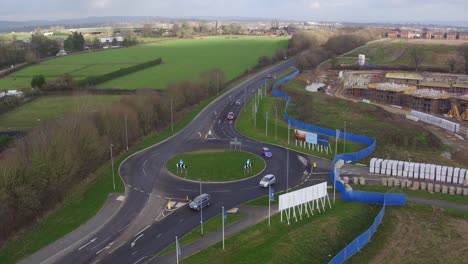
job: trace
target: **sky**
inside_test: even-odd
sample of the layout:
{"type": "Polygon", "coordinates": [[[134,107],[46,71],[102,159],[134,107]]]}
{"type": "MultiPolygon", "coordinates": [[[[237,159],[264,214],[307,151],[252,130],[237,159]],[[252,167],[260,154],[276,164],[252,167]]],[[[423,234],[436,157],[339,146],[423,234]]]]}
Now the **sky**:
{"type": "Polygon", "coordinates": [[[24,21],[29,20],[52,20],[78,18],[83,18],[93,16],[153,16],[176,17],[227,17],[248,17],[285,20],[312,21],[374,22],[416,22],[439,21],[467,21],[468,0],[280,0],[164,0],[28,0],[0,0],[0,20],[24,21]]]}

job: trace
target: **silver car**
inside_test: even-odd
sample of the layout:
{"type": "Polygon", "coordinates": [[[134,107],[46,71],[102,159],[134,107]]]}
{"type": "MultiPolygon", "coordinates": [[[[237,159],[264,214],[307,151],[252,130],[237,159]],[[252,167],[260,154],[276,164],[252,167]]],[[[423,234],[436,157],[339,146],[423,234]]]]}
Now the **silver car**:
{"type": "Polygon", "coordinates": [[[201,209],[210,205],[211,196],[208,194],[204,193],[196,197],[193,201],[189,203],[189,207],[194,210],[200,211],[201,209]]]}
{"type": "Polygon", "coordinates": [[[259,184],[260,187],[267,188],[272,185],[276,183],[276,178],[273,174],[269,174],[265,176],[261,179],[261,180],[259,184]]]}

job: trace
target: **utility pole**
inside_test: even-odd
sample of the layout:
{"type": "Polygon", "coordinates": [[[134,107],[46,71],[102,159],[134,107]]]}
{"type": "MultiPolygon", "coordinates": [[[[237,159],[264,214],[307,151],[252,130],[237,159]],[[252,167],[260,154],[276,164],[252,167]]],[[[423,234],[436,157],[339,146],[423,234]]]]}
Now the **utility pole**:
{"type": "Polygon", "coordinates": [[[217,93],[219,96],[219,73],[217,70],[217,93]]]}
{"type": "Polygon", "coordinates": [[[126,147],[127,153],[129,149],[128,144],[128,129],[127,118],[127,114],[125,114],[125,128],[126,134],[125,132],[126,136],[126,147]]]}
{"type": "Polygon", "coordinates": [[[111,159],[112,173],[113,187],[114,192],[115,190],[115,184],[114,169],[113,154],[113,146],[115,145],[111,144],[110,145],[110,149],[111,159]]]}
{"type": "Polygon", "coordinates": [[[343,153],[345,153],[345,149],[346,137],[346,121],[344,121],[344,136],[343,149],[343,153]]]}
{"type": "Polygon", "coordinates": [[[277,107],[275,104],[275,141],[277,141],[277,107]]]}
{"type": "MultiPolygon", "coordinates": [[[[201,229],[201,236],[203,236],[203,203],[201,203],[200,208],[200,218],[201,220],[200,219],[201,229]]],[[[202,193],[202,182],[200,178],[200,196],[202,193]]]]}
{"type": "MultiPolygon", "coordinates": [[[[247,104],[246,95],[246,85],[244,88],[244,104],[246,105],[247,104]]],[[[246,107],[244,107],[244,112],[246,112],[246,107]]]]}
{"type": "Polygon", "coordinates": [[[173,132],[173,98],[171,95],[170,104],[171,120],[171,132],[173,132]]]}
{"type": "Polygon", "coordinates": [[[288,119],[288,136],[287,134],[288,138],[288,146],[290,142],[290,134],[289,136],[290,130],[290,123],[288,119]]]}
{"type": "Polygon", "coordinates": [[[286,182],[287,186],[286,191],[287,193],[289,189],[289,184],[288,180],[289,176],[289,148],[287,148],[287,174],[286,172],[287,176],[287,180],[286,182]]]}
{"type": "Polygon", "coordinates": [[[337,154],[337,144],[339,135],[339,131],[337,128],[336,133],[335,140],[336,138],[335,143],[335,157],[337,154]]]}
{"type": "Polygon", "coordinates": [[[266,136],[268,136],[268,112],[266,112],[266,136]]]}

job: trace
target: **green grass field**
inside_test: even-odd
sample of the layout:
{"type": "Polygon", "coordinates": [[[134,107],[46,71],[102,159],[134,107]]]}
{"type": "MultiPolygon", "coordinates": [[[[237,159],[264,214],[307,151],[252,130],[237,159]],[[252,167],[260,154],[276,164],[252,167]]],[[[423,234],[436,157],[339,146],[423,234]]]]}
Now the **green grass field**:
{"type": "Polygon", "coordinates": [[[265,168],[265,161],[258,156],[247,152],[226,150],[202,150],[204,151],[199,151],[181,154],[174,157],[169,160],[166,165],[167,169],[172,173],[181,177],[193,180],[200,180],[210,182],[215,182],[232,181],[250,177],[259,173],[265,168]],[[182,159],[187,166],[187,174],[177,169],[176,164],[182,159]],[[253,165],[251,171],[245,174],[243,168],[246,163],[247,159],[250,159],[253,165]]]}
{"type": "Polygon", "coordinates": [[[439,193],[433,193],[426,191],[420,190],[414,191],[406,189],[403,189],[395,187],[382,186],[368,185],[352,185],[353,190],[357,190],[386,193],[388,192],[395,193],[403,193],[409,196],[419,197],[424,198],[436,200],[441,200],[468,205],[468,198],[463,196],[439,193]]]}
{"type": "Polygon", "coordinates": [[[114,95],[72,95],[70,96],[46,96],[40,97],[9,112],[0,115],[0,131],[20,131],[29,129],[36,126],[42,122],[47,120],[64,116],[66,113],[84,111],[91,111],[108,105],[120,99],[122,96],[114,95]]]}
{"type": "Polygon", "coordinates": [[[314,216],[304,218],[295,223],[294,219],[289,227],[285,221],[281,223],[279,214],[272,217],[270,228],[267,219],[242,231],[226,240],[226,250],[222,251],[222,243],[218,243],[182,261],[182,263],[219,263],[221,259],[223,264],[239,263],[328,263],[343,247],[370,226],[380,207],[358,203],[348,203],[338,200],[331,210],[327,205],[326,211],[321,213],[316,212],[314,216]]]}
{"type": "Polygon", "coordinates": [[[106,88],[123,88],[128,89],[151,88],[163,89],[170,83],[180,80],[198,80],[201,73],[216,67],[221,68],[225,73],[226,80],[230,80],[256,65],[260,56],[267,55],[273,55],[277,50],[287,48],[287,38],[251,37],[218,37],[201,39],[177,40],[159,43],[152,45],[145,45],[128,48],[122,48],[61,57],[43,62],[37,65],[31,66],[0,79],[0,89],[5,89],[29,87],[33,75],[42,74],[48,79],[52,79],[64,73],[70,73],[78,79],[111,72],[123,67],[126,67],[161,57],[163,64],[126,76],[104,83],[99,87],[106,88]]]}
{"type": "MultiPolygon", "coordinates": [[[[414,63],[410,54],[413,49],[417,49],[423,52],[424,56],[421,66],[435,67],[448,69],[447,60],[450,57],[458,57],[457,50],[458,46],[452,45],[445,45],[427,42],[428,43],[415,43],[405,40],[393,40],[389,41],[383,41],[372,43],[353,52],[338,60],[338,64],[352,64],[357,61],[358,54],[365,54],[368,62],[372,64],[389,65],[413,65],[414,63]]],[[[463,62],[460,60],[459,65],[463,62]]]]}
{"type": "MultiPolygon", "coordinates": [[[[203,228],[204,236],[207,236],[217,231],[222,229],[222,215],[218,215],[207,221],[203,223],[203,228]]],[[[201,234],[201,230],[200,225],[193,230],[185,235],[181,238],[178,238],[180,246],[182,247],[198,240],[202,238],[201,234]]],[[[225,223],[225,227],[230,225],[244,218],[244,215],[240,214],[232,214],[228,213],[227,223],[225,223]]],[[[175,243],[173,243],[159,254],[161,256],[166,255],[167,253],[175,251],[175,243]]]]}

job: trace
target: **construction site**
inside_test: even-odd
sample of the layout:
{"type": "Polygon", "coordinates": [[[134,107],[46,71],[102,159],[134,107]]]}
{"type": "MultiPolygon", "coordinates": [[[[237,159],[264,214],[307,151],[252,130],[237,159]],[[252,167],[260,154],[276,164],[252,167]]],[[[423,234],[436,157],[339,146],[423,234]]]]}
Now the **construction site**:
{"type": "Polygon", "coordinates": [[[390,72],[380,71],[347,71],[339,74],[342,76],[344,88],[347,95],[377,103],[390,105],[394,107],[406,108],[435,115],[445,115],[448,117],[452,117],[459,121],[468,121],[468,76],[464,75],[429,73],[390,72]]]}

